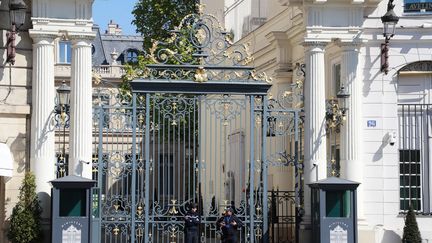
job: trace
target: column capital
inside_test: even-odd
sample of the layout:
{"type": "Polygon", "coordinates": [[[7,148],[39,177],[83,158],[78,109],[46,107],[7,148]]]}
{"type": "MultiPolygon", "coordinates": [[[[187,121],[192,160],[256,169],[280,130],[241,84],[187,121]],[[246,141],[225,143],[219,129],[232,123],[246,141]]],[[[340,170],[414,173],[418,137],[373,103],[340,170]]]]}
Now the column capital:
{"type": "Polygon", "coordinates": [[[354,51],[358,52],[361,47],[363,46],[364,42],[365,41],[359,40],[352,40],[346,41],[340,40],[336,43],[342,50],[343,51],[354,51]]]}
{"type": "Polygon", "coordinates": [[[34,44],[41,44],[52,45],[55,39],[59,37],[58,36],[56,33],[50,33],[37,31],[32,29],[33,30],[29,30],[29,34],[30,36],[33,40],[34,44]]]}
{"type": "Polygon", "coordinates": [[[328,42],[320,41],[304,41],[302,44],[306,50],[306,52],[324,52],[325,47],[327,46],[328,42]]]}
{"type": "Polygon", "coordinates": [[[80,34],[74,33],[72,33],[68,35],[68,37],[73,43],[76,42],[81,42],[79,41],[88,42],[92,42],[94,40],[95,36],[95,34],[93,33],[84,33],[80,34]]]}
{"type": "Polygon", "coordinates": [[[94,39],[95,38],[91,36],[75,35],[73,36],[69,36],[70,41],[71,39],[72,44],[72,48],[83,47],[91,47],[92,43],[94,39]]]}

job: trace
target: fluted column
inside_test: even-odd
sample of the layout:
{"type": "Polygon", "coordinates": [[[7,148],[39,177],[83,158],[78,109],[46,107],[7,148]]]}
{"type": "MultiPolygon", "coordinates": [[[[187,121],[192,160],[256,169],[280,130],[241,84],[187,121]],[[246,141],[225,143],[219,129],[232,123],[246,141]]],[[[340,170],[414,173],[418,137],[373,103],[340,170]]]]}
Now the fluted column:
{"type": "Polygon", "coordinates": [[[92,177],[92,114],[92,68],[91,45],[91,38],[83,37],[80,38],[72,39],[72,61],[71,66],[72,70],[71,85],[71,113],[70,134],[69,175],[76,175],[91,179],[92,177]]]}
{"type": "Polygon", "coordinates": [[[30,148],[30,165],[31,169],[35,175],[36,190],[40,200],[43,211],[42,217],[46,218],[50,217],[50,204],[51,186],[49,182],[55,178],[55,139],[53,114],[55,103],[54,68],[54,45],[53,43],[55,36],[49,35],[31,33],[34,42],[33,47],[33,66],[32,89],[31,143],[30,148]]]}
{"type": "MultiPolygon", "coordinates": [[[[345,44],[341,44],[342,53],[341,68],[341,84],[345,85],[345,90],[351,95],[346,100],[346,108],[348,108],[346,121],[341,128],[341,177],[358,182],[363,183],[363,166],[361,156],[362,143],[361,134],[362,108],[361,104],[362,90],[362,86],[361,82],[357,77],[357,71],[359,59],[359,46],[354,43],[349,43],[345,44]]],[[[357,190],[357,209],[358,219],[363,218],[363,186],[360,184],[357,190]]]]}
{"type": "Polygon", "coordinates": [[[315,181],[326,178],[327,174],[326,151],[326,145],[325,98],[325,64],[324,53],[325,43],[316,42],[305,43],[305,60],[306,64],[305,89],[304,88],[305,96],[304,106],[305,112],[305,136],[304,149],[305,153],[304,170],[304,181],[305,185],[304,190],[305,213],[304,220],[305,224],[311,224],[311,207],[310,188],[306,185],[315,181]]]}

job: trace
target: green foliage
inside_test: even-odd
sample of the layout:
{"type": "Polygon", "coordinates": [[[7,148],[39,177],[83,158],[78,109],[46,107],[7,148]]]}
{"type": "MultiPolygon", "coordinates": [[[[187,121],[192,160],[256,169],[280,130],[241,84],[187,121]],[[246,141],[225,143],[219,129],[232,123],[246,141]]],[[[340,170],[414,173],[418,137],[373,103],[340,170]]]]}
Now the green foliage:
{"type": "Polygon", "coordinates": [[[197,0],[139,0],[136,4],[132,12],[135,18],[132,22],[136,27],[137,32],[141,33],[144,39],[144,45],[143,43],[144,50],[148,50],[152,45],[152,40],[162,40],[168,38],[170,35],[169,31],[174,29],[174,27],[179,25],[184,16],[196,12],[196,8],[197,0]]]}
{"type": "Polygon", "coordinates": [[[422,242],[421,235],[419,231],[417,223],[415,214],[412,208],[410,207],[405,219],[405,224],[403,232],[403,237],[402,242],[407,243],[420,243],[422,242]]]}
{"type": "MultiPolygon", "coordinates": [[[[185,25],[175,33],[170,32],[178,27],[183,19],[190,14],[197,13],[197,8],[198,0],[139,0],[134,7],[133,13],[135,18],[132,22],[136,27],[138,32],[141,33],[144,39],[143,47],[146,53],[139,56],[137,62],[128,64],[124,66],[126,72],[123,76],[123,80],[119,87],[121,99],[130,102],[132,97],[130,82],[135,79],[140,78],[147,78],[151,79],[153,75],[158,76],[162,71],[148,68],[147,65],[161,63],[174,65],[187,64],[198,64],[199,60],[192,55],[197,52],[197,48],[191,43],[191,36],[194,36],[196,30],[189,24],[185,25]],[[153,45],[156,40],[159,45],[153,45]]],[[[194,99],[188,95],[178,95],[178,98],[171,98],[172,94],[155,94],[150,102],[151,123],[167,138],[167,136],[184,136],[184,130],[189,128],[195,131],[196,120],[198,116],[193,117],[194,112],[193,108],[197,109],[197,106],[185,105],[194,99]],[[169,106],[178,106],[172,111],[154,103],[163,101],[166,99],[170,100],[163,103],[169,106]],[[176,116],[177,109],[182,110],[183,108],[190,110],[184,115],[176,116]]],[[[144,110],[138,110],[137,115],[138,123],[144,123],[144,110]]],[[[145,107],[145,97],[139,96],[137,102],[139,107],[145,107]]],[[[173,75],[171,78],[176,79],[173,75]]]]}
{"type": "Polygon", "coordinates": [[[35,176],[30,172],[26,172],[24,179],[20,188],[19,202],[15,206],[10,217],[10,227],[7,235],[9,239],[14,243],[33,243],[40,242],[42,236],[41,223],[41,215],[42,209],[39,203],[38,197],[36,191],[35,176]]]}

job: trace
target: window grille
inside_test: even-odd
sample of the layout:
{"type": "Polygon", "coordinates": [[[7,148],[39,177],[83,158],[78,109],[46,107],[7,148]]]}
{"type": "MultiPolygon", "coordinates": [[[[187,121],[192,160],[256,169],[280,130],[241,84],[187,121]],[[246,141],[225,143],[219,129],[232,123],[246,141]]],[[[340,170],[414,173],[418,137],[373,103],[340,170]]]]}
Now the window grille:
{"type": "Polygon", "coordinates": [[[429,162],[432,155],[429,148],[432,148],[432,105],[414,104],[401,104],[398,111],[399,115],[399,169],[400,191],[400,211],[407,211],[410,206],[416,211],[428,214],[431,212],[430,185],[430,167],[429,162]]]}

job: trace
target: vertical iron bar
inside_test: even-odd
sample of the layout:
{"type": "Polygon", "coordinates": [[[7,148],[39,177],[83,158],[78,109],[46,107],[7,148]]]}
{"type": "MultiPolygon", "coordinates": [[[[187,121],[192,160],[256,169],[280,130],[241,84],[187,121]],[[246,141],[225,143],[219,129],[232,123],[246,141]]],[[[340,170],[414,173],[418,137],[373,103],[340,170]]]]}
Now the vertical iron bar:
{"type": "Polygon", "coordinates": [[[253,95],[250,95],[250,163],[249,168],[250,172],[249,189],[249,207],[250,213],[249,211],[250,227],[250,243],[254,243],[255,232],[254,231],[254,220],[255,212],[254,191],[254,177],[255,169],[254,171],[255,166],[254,155],[254,121],[255,110],[254,97],[253,95]]]}
{"type": "MultiPolygon", "coordinates": [[[[207,202],[207,185],[206,183],[203,190],[202,179],[202,173],[206,173],[204,175],[206,178],[207,171],[204,172],[203,165],[203,161],[205,150],[205,145],[201,137],[201,131],[203,131],[202,124],[203,124],[202,119],[206,119],[202,117],[202,111],[204,106],[205,108],[203,97],[204,96],[200,95],[197,100],[196,111],[198,114],[195,113],[194,118],[194,125],[195,123],[193,130],[197,129],[198,133],[194,137],[194,162],[193,160],[194,166],[194,171],[197,165],[198,172],[197,181],[198,179],[197,185],[198,183],[200,189],[198,199],[201,211],[202,217],[202,221],[206,222],[207,218],[206,218],[204,213],[205,209],[205,205],[204,202],[207,202]],[[202,197],[201,192],[206,196],[206,198],[202,197]],[[196,120],[199,124],[195,124],[196,120]],[[199,147],[199,150],[196,148],[199,147]]],[[[204,230],[204,238],[205,236],[207,239],[206,223],[205,222],[203,228],[204,230]]],[[[194,180],[195,182],[195,175],[194,180]]],[[[208,213],[211,214],[211,212],[208,213]]]]}
{"type": "Polygon", "coordinates": [[[426,135],[425,151],[427,151],[427,158],[425,158],[425,162],[426,168],[425,167],[426,182],[427,188],[425,191],[425,195],[427,195],[425,202],[428,208],[429,209],[425,212],[427,213],[431,213],[431,192],[432,188],[431,187],[431,178],[432,174],[430,173],[431,169],[431,162],[432,164],[431,158],[431,154],[432,152],[429,148],[431,147],[430,142],[431,142],[430,135],[431,133],[430,129],[431,121],[429,115],[430,117],[430,105],[428,104],[425,108],[424,113],[425,111],[425,115],[426,125],[425,123],[426,128],[425,137],[426,135]]]}
{"type": "MultiPolygon", "coordinates": [[[[160,141],[159,136],[160,138],[160,133],[158,129],[159,127],[160,120],[156,120],[157,115],[156,110],[156,106],[155,103],[152,107],[153,132],[152,138],[153,142],[152,149],[152,184],[153,184],[150,198],[152,198],[152,202],[155,202],[159,197],[158,198],[159,193],[154,188],[158,188],[159,184],[157,183],[157,179],[156,179],[159,172],[158,168],[159,158],[158,153],[159,155],[159,147],[160,141]]],[[[143,161],[143,158],[141,157],[141,161],[143,161]]],[[[143,177],[142,173],[141,172],[141,177],[143,177]]],[[[141,150],[142,150],[142,146],[141,145],[141,150]]],[[[142,156],[142,151],[141,152],[141,156],[142,156]]],[[[143,180],[144,178],[140,179],[143,180]]]]}
{"type": "Polygon", "coordinates": [[[299,160],[299,112],[295,111],[294,115],[295,131],[294,157],[295,161],[294,160],[295,174],[295,227],[295,243],[299,243],[299,234],[300,218],[301,216],[299,215],[301,208],[301,173],[299,173],[299,165],[300,167],[299,160]]]}
{"type": "MultiPolygon", "coordinates": [[[[182,169],[183,175],[181,179],[182,182],[183,180],[183,185],[181,189],[182,192],[178,192],[183,196],[183,202],[187,200],[189,197],[188,191],[186,190],[189,186],[186,185],[190,184],[185,182],[189,180],[189,174],[186,174],[187,170],[186,148],[186,125],[187,124],[183,123],[183,136],[182,134],[183,142],[183,150],[182,148],[183,154],[183,163],[180,162],[180,166],[184,167],[182,169]]],[[[189,106],[189,99],[185,97],[186,109],[187,111],[190,107],[189,106]]],[[[183,119],[189,124],[188,120],[189,122],[190,113],[185,113],[185,117],[186,115],[188,117],[183,119]]],[[[189,144],[189,139],[188,142],[189,144]]]]}
{"type": "Polygon", "coordinates": [[[411,173],[412,155],[411,157],[412,151],[412,130],[413,126],[412,121],[411,106],[408,106],[409,121],[408,126],[409,130],[408,131],[409,142],[408,140],[409,145],[408,158],[408,182],[409,200],[409,206],[412,206],[412,196],[411,189],[412,191],[411,184],[411,177],[412,177],[411,173]]]}
{"type": "Polygon", "coordinates": [[[148,242],[149,240],[149,229],[150,225],[149,220],[149,171],[150,167],[149,160],[149,137],[150,131],[149,127],[150,119],[150,94],[146,92],[145,115],[145,148],[145,206],[145,225],[144,223],[145,229],[145,235],[144,237],[145,241],[143,242],[148,242]]]}
{"type": "Polygon", "coordinates": [[[167,119],[167,129],[168,127],[167,133],[167,137],[166,141],[167,145],[167,154],[164,155],[163,164],[165,176],[162,182],[166,191],[165,197],[165,202],[166,204],[170,204],[171,190],[169,184],[170,186],[170,170],[169,166],[171,162],[171,152],[172,154],[171,147],[171,123],[170,119],[167,119]]]}
{"type": "MultiPolygon", "coordinates": [[[[103,162],[104,164],[103,157],[103,133],[104,121],[105,123],[103,108],[101,104],[99,107],[99,133],[98,140],[99,138],[98,145],[98,170],[97,187],[99,188],[98,195],[98,218],[97,216],[99,226],[102,226],[102,214],[101,216],[102,210],[101,212],[102,204],[102,190],[105,190],[105,188],[102,188],[104,184],[103,181],[103,162]]],[[[98,241],[100,242],[101,238],[101,227],[98,228],[93,230],[97,230],[98,232],[96,233],[98,241]]]]}
{"type": "Polygon", "coordinates": [[[261,118],[262,122],[262,131],[261,135],[262,139],[261,150],[262,150],[261,155],[262,172],[263,176],[262,178],[263,188],[262,194],[263,206],[263,243],[267,243],[269,238],[268,225],[268,201],[267,196],[268,186],[267,182],[268,170],[266,155],[267,147],[267,122],[270,115],[268,109],[268,100],[266,95],[263,95],[262,98],[263,106],[261,118]]]}
{"type": "Polygon", "coordinates": [[[406,123],[405,125],[406,120],[405,115],[405,107],[406,106],[402,105],[402,143],[403,141],[402,148],[402,154],[400,151],[400,161],[402,161],[402,165],[403,171],[402,169],[403,174],[401,176],[403,184],[403,185],[400,186],[400,191],[403,191],[403,202],[401,206],[400,207],[402,211],[405,211],[405,205],[404,207],[406,200],[406,193],[405,186],[406,188],[405,181],[405,168],[406,170],[405,155],[404,157],[405,152],[407,139],[406,138],[406,133],[405,128],[406,130],[406,123]]]}
{"type": "Polygon", "coordinates": [[[131,242],[135,242],[135,227],[136,205],[136,172],[136,111],[137,107],[136,100],[136,93],[133,93],[132,99],[132,162],[132,170],[131,197],[132,202],[131,209],[131,242]]]}

